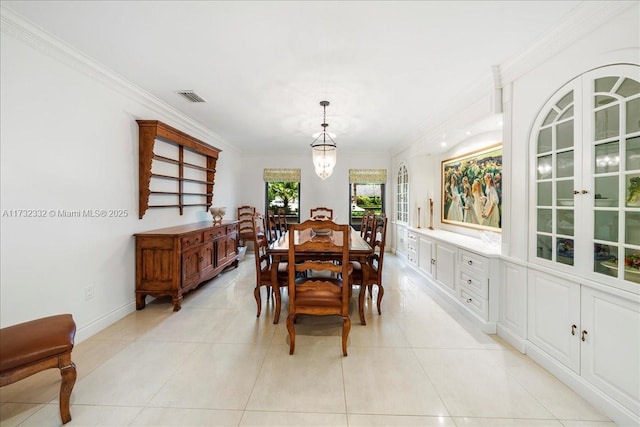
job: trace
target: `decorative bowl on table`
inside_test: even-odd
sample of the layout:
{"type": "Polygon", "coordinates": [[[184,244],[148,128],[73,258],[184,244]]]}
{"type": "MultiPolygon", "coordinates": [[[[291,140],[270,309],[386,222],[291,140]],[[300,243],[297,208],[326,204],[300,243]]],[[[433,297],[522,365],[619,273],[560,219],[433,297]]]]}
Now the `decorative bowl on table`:
{"type": "Polygon", "coordinates": [[[214,222],[218,223],[222,221],[222,219],[226,213],[226,207],[210,207],[210,209],[209,210],[213,218],[214,222]]]}

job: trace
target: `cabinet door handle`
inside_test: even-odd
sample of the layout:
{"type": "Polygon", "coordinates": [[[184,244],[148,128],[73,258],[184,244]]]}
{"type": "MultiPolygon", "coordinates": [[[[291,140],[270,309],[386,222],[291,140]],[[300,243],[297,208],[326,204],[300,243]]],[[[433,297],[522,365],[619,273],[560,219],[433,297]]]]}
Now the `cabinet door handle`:
{"type": "Polygon", "coordinates": [[[468,265],[472,265],[473,263],[472,259],[471,261],[470,259],[468,262],[468,265]]]}
{"type": "Polygon", "coordinates": [[[583,342],[586,341],[586,335],[588,334],[586,330],[583,330],[581,335],[581,339],[583,342]]]}
{"type": "Polygon", "coordinates": [[[574,323],[571,327],[571,334],[574,335],[577,333],[575,332],[577,328],[577,327],[574,323]]]}

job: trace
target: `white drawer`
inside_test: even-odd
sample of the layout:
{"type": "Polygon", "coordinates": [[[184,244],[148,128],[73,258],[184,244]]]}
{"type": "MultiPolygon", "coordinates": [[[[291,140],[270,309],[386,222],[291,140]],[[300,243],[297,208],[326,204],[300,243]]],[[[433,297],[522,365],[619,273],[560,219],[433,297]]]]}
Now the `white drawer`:
{"type": "Polygon", "coordinates": [[[488,303],[487,299],[478,297],[474,292],[470,292],[466,287],[460,287],[458,290],[458,299],[468,308],[473,312],[479,315],[483,320],[488,320],[488,303]]]}
{"type": "Polygon", "coordinates": [[[477,294],[479,296],[487,299],[489,295],[488,284],[488,278],[485,276],[479,276],[475,274],[471,274],[464,270],[460,269],[458,272],[458,283],[460,287],[465,287],[477,294]]]}
{"type": "Polygon", "coordinates": [[[459,262],[458,262],[460,269],[474,273],[477,275],[487,277],[489,273],[489,260],[488,258],[469,251],[463,249],[459,249],[459,262]]]}

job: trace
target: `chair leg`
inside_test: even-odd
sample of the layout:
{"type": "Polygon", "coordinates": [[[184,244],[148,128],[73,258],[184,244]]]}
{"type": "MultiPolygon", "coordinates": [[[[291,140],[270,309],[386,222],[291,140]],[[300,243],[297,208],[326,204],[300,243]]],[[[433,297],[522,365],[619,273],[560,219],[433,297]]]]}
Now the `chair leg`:
{"type": "Polygon", "coordinates": [[[382,285],[383,284],[378,284],[378,288],[377,305],[379,315],[381,315],[381,303],[384,293],[384,289],[382,285]]]}
{"type": "Polygon", "coordinates": [[[364,313],[364,303],[366,291],[366,286],[362,285],[361,284],[358,299],[358,306],[359,314],[361,325],[366,325],[366,323],[364,313]]]}
{"type": "Polygon", "coordinates": [[[344,316],[343,319],[342,341],[342,346],[343,356],[347,356],[347,341],[351,326],[351,322],[349,316],[344,316]]]}
{"type": "Polygon", "coordinates": [[[271,296],[272,288],[271,286],[267,286],[266,289],[267,287],[267,301],[269,301],[271,296]]]}
{"type": "Polygon", "coordinates": [[[261,313],[261,302],[260,287],[258,286],[257,285],[254,289],[254,295],[257,305],[257,316],[255,317],[259,317],[261,313]]]}
{"type": "Polygon", "coordinates": [[[70,352],[69,355],[64,357],[69,363],[65,366],[60,368],[61,375],[62,379],[60,389],[59,406],[60,414],[63,424],[65,424],[71,421],[70,406],[70,397],[77,378],[77,374],[75,364],[70,361],[70,352]]]}
{"type": "Polygon", "coordinates": [[[295,316],[293,314],[289,314],[286,323],[290,341],[290,350],[289,354],[291,355],[294,353],[295,347],[295,335],[294,320],[295,316]]]}
{"type": "Polygon", "coordinates": [[[274,315],[274,319],[273,323],[278,325],[280,315],[281,307],[281,292],[279,287],[274,287],[275,311],[274,315]]]}

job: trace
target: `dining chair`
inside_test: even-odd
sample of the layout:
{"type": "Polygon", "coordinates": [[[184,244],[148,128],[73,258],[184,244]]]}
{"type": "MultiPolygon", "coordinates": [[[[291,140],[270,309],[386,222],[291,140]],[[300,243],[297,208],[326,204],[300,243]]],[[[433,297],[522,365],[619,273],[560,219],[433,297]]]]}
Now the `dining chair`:
{"type": "Polygon", "coordinates": [[[310,216],[311,218],[320,219],[327,219],[332,220],[334,219],[333,210],[333,209],[325,207],[316,207],[310,209],[310,216]]]}
{"type": "Polygon", "coordinates": [[[279,238],[281,234],[278,227],[277,222],[276,216],[274,212],[270,210],[267,211],[266,225],[267,239],[269,243],[271,243],[279,238]]]}
{"type": "Polygon", "coordinates": [[[362,220],[360,234],[367,243],[371,244],[371,239],[372,231],[371,231],[374,226],[375,218],[375,212],[371,210],[366,210],[363,215],[362,220]]]}
{"type": "Polygon", "coordinates": [[[283,236],[286,232],[288,228],[286,213],[284,209],[283,208],[279,208],[276,215],[276,225],[278,229],[279,233],[279,237],[283,236]]]}
{"type": "Polygon", "coordinates": [[[261,288],[265,286],[266,290],[267,302],[273,292],[275,303],[274,324],[278,324],[281,308],[281,288],[286,286],[288,280],[287,267],[287,263],[279,263],[275,266],[268,251],[269,242],[268,239],[268,231],[264,217],[260,215],[254,215],[253,220],[254,225],[253,236],[253,240],[255,256],[256,274],[256,284],[254,290],[254,295],[257,305],[257,317],[260,316],[262,307],[261,298],[261,288]],[[277,268],[277,283],[272,283],[272,269],[277,268]]]}
{"type": "Polygon", "coordinates": [[[256,208],[252,206],[245,205],[237,208],[238,229],[239,237],[240,243],[239,241],[240,246],[245,246],[246,242],[253,240],[253,233],[254,229],[253,218],[256,213],[256,208]]]}
{"type": "Polygon", "coordinates": [[[342,317],[342,354],[347,357],[347,341],[351,325],[348,308],[351,291],[351,274],[352,268],[349,262],[350,228],[348,224],[341,225],[328,220],[311,220],[298,224],[292,224],[289,229],[288,269],[289,311],[286,323],[290,341],[290,354],[294,353],[296,336],[294,324],[299,314],[321,316],[336,315],[342,317]],[[340,261],[339,265],[333,261],[340,261]],[[311,273],[304,275],[305,271],[311,273]]]}
{"type": "Polygon", "coordinates": [[[381,303],[384,293],[384,288],[382,283],[383,263],[386,238],[387,222],[387,218],[385,214],[381,214],[378,218],[371,230],[373,243],[372,241],[373,254],[368,257],[365,263],[352,262],[353,270],[353,285],[360,285],[359,307],[361,316],[363,315],[362,310],[362,305],[364,301],[364,297],[365,287],[368,291],[372,296],[372,285],[378,285],[377,304],[378,313],[381,315],[381,303]]]}

